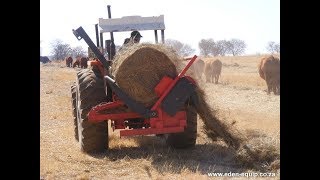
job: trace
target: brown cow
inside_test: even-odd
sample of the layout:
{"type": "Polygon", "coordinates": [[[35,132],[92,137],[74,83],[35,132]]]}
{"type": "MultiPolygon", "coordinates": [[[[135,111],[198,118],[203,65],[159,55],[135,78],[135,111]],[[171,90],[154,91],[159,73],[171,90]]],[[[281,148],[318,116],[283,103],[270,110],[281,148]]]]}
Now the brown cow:
{"type": "Polygon", "coordinates": [[[211,82],[211,76],[212,72],[211,63],[212,61],[211,60],[207,60],[205,64],[204,72],[206,80],[206,82],[211,82]]]}
{"type": "Polygon", "coordinates": [[[75,68],[76,67],[80,67],[80,59],[78,57],[75,62],[74,62],[72,67],[75,68]]]}
{"type": "Polygon", "coordinates": [[[258,66],[259,74],[261,78],[265,80],[268,88],[267,93],[268,95],[272,90],[275,95],[280,95],[280,59],[271,55],[262,58],[258,66]]]}
{"type": "Polygon", "coordinates": [[[81,57],[80,60],[80,67],[82,68],[86,68],[89,66],[87,64],[88,58],[84,57],[81,57]]]}
{"type": "Polygon", "coordinates": [[[201,79],[204,69],[205,65],[205,62],[201,59],[196,59],[193,65],[193,68],[197,77],[200,79],[201,79]]]}
{"type": "Polygon", "coordinates": [[[213,61],[208,61],[205,66],[204,72],[206,77],[206,82],[211,82],[217,84],[220,76],[221,75],[222,63],[220,60],[217,59],[213,61]]]}
{"type": "Polygon", "coordinates": [[[220,76],[221,75],[222,63],[219,59],[217,59],[213,61],[211,65],[212,67],[212,82],[213,80],[215,84],[217,84],[220,76]]]}
{"type": "Polygon", "coordinates": [[[74,61],[73,67],[87,68],[89,66],[87,64],[88,58],[84,57],[77,57],[75,63],[74,61]]]}
{"type": "Polygon", "coordinates": [[[72,67],[72,64],[73,60],[71,56],[69,56],[65,58],[67,68],[68,67],[72,67]]]}
{"type": "MultiPolygon", "coordinates": [[[[202,74],[203,74],[205,63],[202,59],[198,58],[196,58],[196,59],[192,65],[191,67],[190,65],[190,70],[194,73],[195,77],[195,78],[200,79],[201,79],[202,74]]],[[[183,59],[188,63],[189,63],[192,58],[190,57],[186,58],[183,59]]]]}

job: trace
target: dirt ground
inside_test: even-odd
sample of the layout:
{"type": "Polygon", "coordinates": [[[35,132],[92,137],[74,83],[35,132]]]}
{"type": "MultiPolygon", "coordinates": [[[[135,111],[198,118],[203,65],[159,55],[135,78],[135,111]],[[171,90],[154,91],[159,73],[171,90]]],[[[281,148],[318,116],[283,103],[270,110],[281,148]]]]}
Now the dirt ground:
{"type": "Polygon", "coordinates": [[[208,102],[219,110],[219,116],[226,121],[232,122],[236,128],[248,138],[248,146],[258,149],[259,154],[265,158],[258,162],[247,161],[241,153],[230,149],[221,141],[212,141],[203,132],[201,119],[198,119],[198,134],[196,146],[190,149],[170,149],[161,138],[155,136],[119,137],[119,132],[109,131],[109,144],[110,148],[107,152],[94,156],[87,155],[80,151],[80,147],[74,136],[70,87],[75,78],[76,69],[68,68],[62,63],[40,64],[40,179],[215,179],[215,173],[229,173],[218,179],[246,179],[253,176],[257,179],[280,179],[280,96],[266,95],[266,84],[258,77],[256,66],[258,58],[244,61],[225,58],[223,62],[222,75],[219,84],[201,83],[206,92],[208,102]],[[231,173],[239,173],[232,177],[231,173]]]}

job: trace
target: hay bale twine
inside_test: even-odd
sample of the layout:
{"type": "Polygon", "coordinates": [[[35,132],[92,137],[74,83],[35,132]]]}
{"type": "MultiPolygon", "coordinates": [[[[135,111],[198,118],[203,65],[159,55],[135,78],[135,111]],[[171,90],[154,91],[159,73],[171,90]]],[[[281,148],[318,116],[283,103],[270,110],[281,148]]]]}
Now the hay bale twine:
{"type": "Polygon", "coordinates": [[[112,66],[111,74],[115,77],[115,80],[120,88],[131,97],[135,100],[143,104],[147,107],[151,106],[156,102],[158,98],[154,90],[155,87],[165,75],[174,78],[178,75],[178,71],[176,67],[181,61],[178,56],[173,53],[169,48],[161,44],[134,44],[134,45],[126,47],[125,50],[119,52],[115,57],[112,66]]]}

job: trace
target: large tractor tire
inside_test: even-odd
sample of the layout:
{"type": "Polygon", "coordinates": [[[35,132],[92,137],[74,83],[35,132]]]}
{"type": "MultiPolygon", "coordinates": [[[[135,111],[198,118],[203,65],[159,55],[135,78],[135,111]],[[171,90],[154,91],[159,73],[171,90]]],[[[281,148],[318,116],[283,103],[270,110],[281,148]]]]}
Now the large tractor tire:
{"type": "MultiPolygon", "coordinates": [[[[74,128],[74,132],[75,138],[78,142],[79,141],[78,128],[77,111],[77,93],[76,82],[74,82],[71,86],[71,98],[72,108],[73,116],[74,128]]],[[[77,72],[77,79],[80,79],[78,78],[79,76],[81,80],[81,76],[85,73],[89,72],[90,69],[84,69],[86,70],[81,70],[77,72]]]]}
{"type": "Polygon", "coordinates": [[[76,83],[74,83],[71,87],[71,96],[72,110],[73,114],[74,130],[75,138],[78,142],[79,141],[78,130],[77,113],[77,92],[76,83]]]}
{"type": "Polygon", "coordinates": [[[95,72],[90,69],[85,69],[77,73],[76,90],[77,88],[77,109],[78,133],[80,146],[82,151],[88,153],[97,153],[105,151],[108,147],[108,127],[107,121],[103,121],[98,123],[93,123],[88,121],[87,115],[91,108],[103,102],[106,102],[106,95],[104,89],[104,83],[101,75],[99,72],[95,72]]]}
{"type": "Polygon", "coordinates": [[[77,74],[77,78],[81,77],[82,75],[87,73],[93,70],[90,69],[82,69],[78,71],[77,74]]]}
{"type": "MultiPolygon", "coordinates": [[[[77,93],[76,82],[74,82],[71,86],[71,96],[72,112],[73,117],[74,131],[74,137],[78,142],[79,140],[78,130],[78,126],[77,109],[77,93]]],[[[89,72],[90,69],[86,69],[77,72],[77,80],[79,76],[81,80],[81,76],[86,73],[89,72]]]]}
{"type": "Polygon", "coordinates": [[[195,109],[191,106],[188,105],[187,104],[185,109],[187,114],[187,126],[184,131],[185,132],[177,133],[173,133],[165,135],[166,141],[166,143],[170,146],[174,148],[185,148],[194,147],[196,143],[197,133],[197,113],[195,109]]]}

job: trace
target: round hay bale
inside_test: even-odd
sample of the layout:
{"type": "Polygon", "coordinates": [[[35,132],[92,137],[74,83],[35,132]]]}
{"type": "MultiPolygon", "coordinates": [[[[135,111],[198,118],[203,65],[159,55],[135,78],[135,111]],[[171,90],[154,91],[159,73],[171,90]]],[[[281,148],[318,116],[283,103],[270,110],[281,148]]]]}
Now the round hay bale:
{"type": "Polygon", "coordinates": [[[134,45],[126,47],[125,50],[119,51],[119,53],[115,56],[113,64],[112,63],[111,73],[115,78],[115,80],[120,88],[131,97],[135,100],[143,104],[147,107],[151,106],[156,102],[158,98],[154,90],[155,87],[160,81],[164,76],[168,76],[174,79],[179,73],[176,67],[182,65],[178,65],[182,60],[171,50],[167,47],[161,44],[134,44],[134,45]]]}

